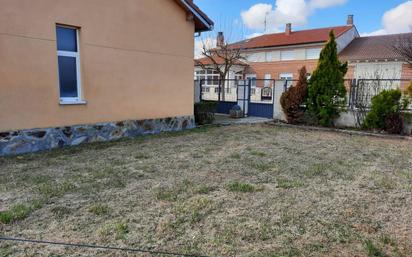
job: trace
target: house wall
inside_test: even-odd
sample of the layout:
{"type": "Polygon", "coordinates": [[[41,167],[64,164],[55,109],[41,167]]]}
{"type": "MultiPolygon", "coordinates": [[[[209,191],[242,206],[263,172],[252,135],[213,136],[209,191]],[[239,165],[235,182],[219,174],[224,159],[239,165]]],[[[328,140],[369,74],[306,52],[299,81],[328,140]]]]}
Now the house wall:
{"type": "Polygon", "coordinates": [[[412,65],[407,64],[403,64],[402,69],[402,79],[407,81],[403,81],[401,85],[402,90],[403,89],[406,89],[409,85],[412,80],[412,65]]]}
{"type": "Polygon", "coordinates": [[[186,12],[173,1],[133,0],[114,1],[110,0],[37,0],[35,4],[30,0],[0,0],[0,110],[0,131],[100,123],[114,121],[155,119],[168,117],[193,116],[193,43],[194,23],[186,21],[186,12]],[[59,93],[55,23],[80,27],[80,46],[82,93],[87,104],[83,105],[59,105],[59,93]]]}
{"type": "MultiPolygon", "coordinates": [[[[258,79],[264,79],[265,74],[271,74],[271,79],[279,79],[282,73],[293,73],[293,79],[298,79],[299,74],[298,70],[302,68],[302,66],[306,66],[308,73],[312,73],[315,69],[317,65],[317,60],[299,60],[297,61],[280,61],[276,62],[258,63],[250,63],[250,66],[246,69],[245,74],[256,74],[258,79]]],[[[263,82],[258,82],[258,86],[263,86],[263,82]]]]}
{"type": "MultiPolygon", "coordinates": [[[[254,52],[249,52],[244,55],[249,60],[250,67],[246,70],[245,74],[256,74],[258,79],[264,79],[265,74],[271,74],[272,79],[279,79],[280,74],[285,73],[292,73],[294,79],[298,79],[298,71],[302,66],[306,66],[308,73],[312,73],[317,65],[317,59],[307,59],[307,49],[319,49],[323,48],[323,44],[313,44],[313,45],[286,47],[275,48],[261,50],[254,52]],[[281,51],[294,51],[294,61],[281,61],[281,51]]],[[[336,39],[338,47],[338,53],[353,41],[359,35],[355,27],[354,27],[336,39]]]]}
{"type": "Polygon", "coordinates": [[[375,79],[377,78],[386,79],[403,80],[401,81],[389,82],[393,87],[399,87],[403,90],[407,87],[412,79],[412,67],[409,65],[402,62],[394,62],[368,62],[350,63],[349,66],[348,72],[346,76],[347,79],[355,78],[356,79],[375,79]]]}
{"type": "Polygon", "coordinates": [[[355,26],[353,28],[349,30],[339,37],[336,40],[338,50],[338,54],[339,53],[347,47],[355,38],[359,37],[359,34],[355,26]]]}

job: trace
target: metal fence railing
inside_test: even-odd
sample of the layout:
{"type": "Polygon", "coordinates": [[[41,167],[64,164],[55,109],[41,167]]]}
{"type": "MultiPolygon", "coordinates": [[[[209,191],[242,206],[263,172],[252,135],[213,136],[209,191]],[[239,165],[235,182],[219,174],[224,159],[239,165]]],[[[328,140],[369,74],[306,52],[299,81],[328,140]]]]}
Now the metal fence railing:
{"type": "MultiPolygon", "coordinates": [[[[205,100],[212,101],[236,102],[238,98],[238,94],[237,89],[239,84],[248,85],[250,89],[249,94],[251,102],[263,103],[274,100],[274,104],[280,99],[280,95],[292,86],[296,85],[297,80],[284,80],[262,79],[243,80],[231,79],[223,81],[215,79],[216,80],[195,80],[195,101],[205,100]]],[[[397,79],[345,79],[344,83],[347,90],[346,103],[346,107],[352,110],[365,109],[370,108],[372,98],[379,94],[384,90],[395,89],[405,89],[411,80],[397,79]]]]}
{"type": "Polygon", "coordinates": [[[404,89],[410,82],[410,80],[400,79],[360,79],[356,80],[350,80],[348,88],[348,105],[351,110],[368,109],[371,107],[372,99],[383,91],[393,89],[404,89]]]}

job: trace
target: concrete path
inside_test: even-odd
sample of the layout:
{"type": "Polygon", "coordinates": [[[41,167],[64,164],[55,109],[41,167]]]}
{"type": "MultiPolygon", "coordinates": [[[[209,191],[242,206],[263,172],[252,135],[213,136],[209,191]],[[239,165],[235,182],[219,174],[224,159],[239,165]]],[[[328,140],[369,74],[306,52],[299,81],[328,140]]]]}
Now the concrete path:
{"type": "Polygon", "coordinates": [[[237,119],[230,118],[229,115],[217,114],[215,116],[215,120],[213,124],[220,125],[242,124],[251,124],[264,123],[273,121],[273,119],[264,118],[258,117],[249,117],[237,119]]]}

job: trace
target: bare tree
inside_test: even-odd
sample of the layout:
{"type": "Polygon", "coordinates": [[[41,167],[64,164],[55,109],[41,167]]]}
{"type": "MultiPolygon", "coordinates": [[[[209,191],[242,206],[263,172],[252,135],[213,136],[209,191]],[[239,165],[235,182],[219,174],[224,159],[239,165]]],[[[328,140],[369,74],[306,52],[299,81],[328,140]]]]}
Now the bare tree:
{"type": "Polygon", "coordinates": [[[200,66],[204,70],[213,70],[219,74],[219,80],[221,88],[222,100],[226,99],[225,98],[225,82],[228,75],[233,66],[238,65],[245,65],[244,61],[246,60],[242,54],[243,50],[242,43],[230,44],[224,39],[223,32],[218,32],[216,46],[213,46],[202,40],[202,47],[201,54],[203,58],[195,60],[196,65],[200,66]]]}
{"type": "Polygon", "coordinates": [[[405,61],[409,63],[412,67],[412,35],[410,34],[406,34],[399,36],[399,37],[397,41],[393,46],[393,50],[405,59],[405,61]]]}

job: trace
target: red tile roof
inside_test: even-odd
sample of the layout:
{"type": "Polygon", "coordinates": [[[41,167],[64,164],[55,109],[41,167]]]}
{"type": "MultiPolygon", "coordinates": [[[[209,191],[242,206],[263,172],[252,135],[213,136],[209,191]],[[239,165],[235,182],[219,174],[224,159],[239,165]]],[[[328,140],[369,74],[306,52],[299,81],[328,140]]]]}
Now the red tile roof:
{"type": "Polygon", "coordinates": [[[396,51],[394,50],[393,46],[397,45],[400,39],[404,37],[411,38],[412,41],[412,33],[407,33],[403,34],[399,34],[379,36],[363,37],[354,39],[349,46],[344,49],[340,54],[340,59],[347,61],[386,60],[403,59],[401,55],[396,51]]]}
{"type": "MultiPolygon", "coordinates": [[[[200,66],[200,64],[205,65],[210,65],[214,64],[211,59],[207,57],[205,57],[195,60],[195,66],[200,66]]],[[[220,57],[216,56],[213,57],[213,58],[216,63],[219,64],[224,64],[224,59],[220,57]]],[[[248,66],[248,64],[247,63],[240,60],[235,60],[234,63],[236,65],[244,66],[248,66]]]]}
{"type": "Polygon", "coordinates": [[[270,47],[274,47],[295,45],[304,44],[317,43],[321,43],[326,42],[329,38],[329,33],[332,29],[335,33],[335,36],[338,37],[354,27],[352,26],[339,26],[337,27],[332,27],[316,29],[297,31],[293,31],[289,36],[285,33],[280,33],[264,35],[238,42],[233,44],[234,47],[239,47],[247,49],[252,49],[270,47]]]}

